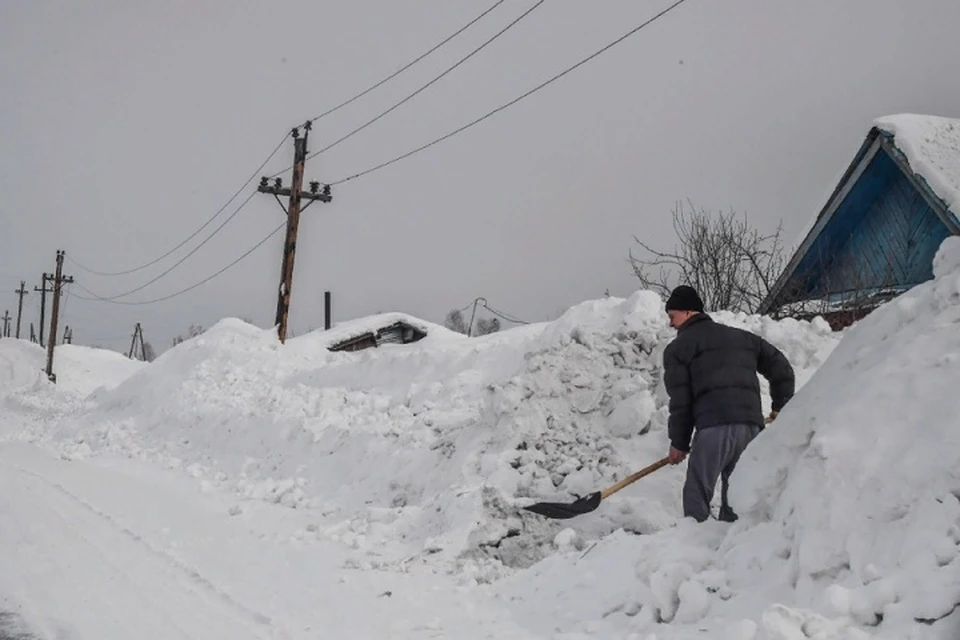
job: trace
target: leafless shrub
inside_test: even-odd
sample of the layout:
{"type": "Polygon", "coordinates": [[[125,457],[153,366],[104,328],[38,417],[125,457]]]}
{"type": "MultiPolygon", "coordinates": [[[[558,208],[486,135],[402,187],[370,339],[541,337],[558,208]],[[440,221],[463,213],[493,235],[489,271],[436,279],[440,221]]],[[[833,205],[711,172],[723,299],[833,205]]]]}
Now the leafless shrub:
{"type": "Polygon", "coordinates": [[[707,310],[755,311],[770,291],[784,267],[785,257],[781,224],[770,234],[764,234],[750,224],[745,214],[740,218],[733,210],[714,215],[689,203],[689,212],[679,201],[671,214],[678,243],[672,251],[657,251],[635,236],[636,241],[648,255],[643,258],[634,257],[632,250],[628,256],[634,272],[644,287],[660,293],[665,298],[677,284],[686,284],[698,289],[707,310]]]}

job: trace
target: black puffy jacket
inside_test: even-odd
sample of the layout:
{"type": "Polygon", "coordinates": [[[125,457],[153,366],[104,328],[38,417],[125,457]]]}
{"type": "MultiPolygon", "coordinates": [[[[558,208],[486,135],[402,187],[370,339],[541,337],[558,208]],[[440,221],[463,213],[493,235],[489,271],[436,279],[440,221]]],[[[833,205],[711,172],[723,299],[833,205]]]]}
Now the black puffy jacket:
{"type": "Polygon", "coordinates": [[[781,351],[756,334],[718,323],[704,312],[692,317],[679,328],[678,335],[666,348],[663,358],[665,387],[670,399],[668,433],[672,446],[682,451],[689,451],[694,428],[702,429],[721,424],[746,423],[764,426],[758,373],[769,380],[773,411],[778,411],[791,399],[795,390],[795,376],[792,366],[781,351]]]}

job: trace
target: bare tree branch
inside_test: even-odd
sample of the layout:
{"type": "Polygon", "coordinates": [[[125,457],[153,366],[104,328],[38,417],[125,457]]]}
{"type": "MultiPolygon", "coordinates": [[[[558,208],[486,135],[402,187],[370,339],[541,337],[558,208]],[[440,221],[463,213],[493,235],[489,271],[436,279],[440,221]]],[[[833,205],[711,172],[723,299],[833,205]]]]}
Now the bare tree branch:
{"type": "Polygon", "coordinates": [[[734,210],[713,215],[702,209],[698,210],[688,199],[689,211],[678,201],[672,213],[672,222],[678,243],[671,252],[655,249],[634,235],[635,240],[648,257],[638,259],[631,250],[628,255],[634,272],[643,287],[655,291],[665,298],[676,284],[689,284],[699,291],[707,308],[715,310],[754,311],[771,290],[785,263],[782,224],[771,234],[764,234],[751,226],[745,214],[740,220],[734,210]]]}

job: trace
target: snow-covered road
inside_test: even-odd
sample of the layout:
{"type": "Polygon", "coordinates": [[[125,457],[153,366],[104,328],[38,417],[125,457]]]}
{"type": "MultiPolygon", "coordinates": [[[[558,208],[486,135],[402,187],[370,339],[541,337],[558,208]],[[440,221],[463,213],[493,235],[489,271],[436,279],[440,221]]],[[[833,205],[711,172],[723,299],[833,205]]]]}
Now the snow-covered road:
{"type": "Polygon", "coordinates": [[[237,503],[231,496],[201,487],[188,477],[126,460],[66,461],[27,444],[0,444],[0,598],[38,638],[231,638],[371,637],[382,638],[528,638],[537,636],[513,623],[509,614],[473,588],[457,586],[450,578],[416,566],[401,570],[356,569],[372,564],[350,554],[361,552],[310,536],[310,514],[263,503],[237,503]]]}

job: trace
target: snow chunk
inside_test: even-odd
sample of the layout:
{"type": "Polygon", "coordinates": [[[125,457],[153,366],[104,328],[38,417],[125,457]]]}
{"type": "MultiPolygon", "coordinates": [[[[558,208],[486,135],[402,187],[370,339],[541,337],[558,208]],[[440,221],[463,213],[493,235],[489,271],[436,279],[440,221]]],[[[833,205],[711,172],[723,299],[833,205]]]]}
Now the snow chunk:
{"type": "Polygon", "coordinates": [[[960,237],[956,236],[952,236],[945,239],[935,255],[933,262],[933,270],[935,278],[942,278],[952,273],[960,272],[960,237]]]}
{"type": "Polygon", "coordinates": [[[607,422],[607,429],[614,436],[625,438],[646,433],[650,428],[650,424],[657,407],[656,400],[650,392],[643,391],[618,403],[607,422]]]}

